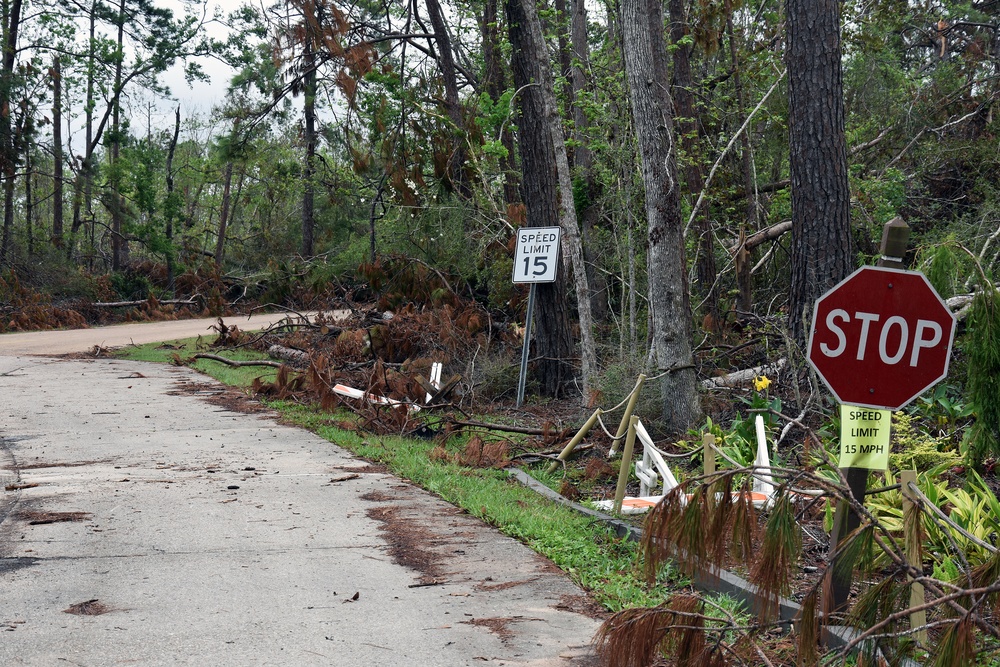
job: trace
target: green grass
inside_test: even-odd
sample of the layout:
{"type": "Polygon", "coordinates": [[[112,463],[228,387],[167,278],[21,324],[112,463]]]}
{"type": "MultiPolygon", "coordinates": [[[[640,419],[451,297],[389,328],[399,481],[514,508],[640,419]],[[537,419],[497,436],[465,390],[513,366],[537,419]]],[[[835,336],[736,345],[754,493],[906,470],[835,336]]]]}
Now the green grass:
{"type": "MultiPolygon", "coordinates": [[[[175,341],[127,347],[116,351],[116,356],[127,360],[166,363],[173,363],[175,356],[183,360],[187,360],[197,353],[207,353],[218,354],[234,361],[264,360],[266,356],[251,350],[226,350],[221,352],[209,349],[209,345],[216,339],[215,335],[175,341]]],[[[187,365],[218,380],[227,385],[243,387],[249,387],[254,379],[259,377],[266,381],[273,381],[277,373],[277,369],[264,366],[240,367],[231,367],[217,361],[202,359],[198,359],[187,365]]]]}
{"type": "MultiPolygon", "coordinates": [[[[364,459],[386,465],[393,473],[430,491],[517,539],[551,560],[611,611],[637,606],[651,606],[662,602],[669,594],[668,589],[687,584],[675,570],[666,569],[655,586],[646,586],[638,566],[636,544],[619,538],[602,524],[546,499],[512,480],[504,470],[469,468],[428,456],[436,444],[426,440],[395,436],[379,436],[337,428],[332,422],[350,417],[343,414],[332,415],[315,407],[286,402],[267,402],[290,422],[309,430],[364,459]]],[[[257,377],[273,378],[275,370],[266,367],[232,368],[215,361],[198,360],[193,367],[227,384],[246,387],[257,377]]],[[[123,350],[119,356],[127,359],[170,363],[176,354],[185,360],[199,350],[194,341],[182,341],[182,349],[162,349],[155,345],[132,347],[123,350]]],[[[249,351],[227,352],[222,353],[228,358],[244,360],[261,357],[249,351]]],[[[448,445],[449,452],[458,451],[465,443],[464,439],[454,438],[448,445]]],[[[551,485],[557,481],[548,475],[544,481],[551,485]]]]}

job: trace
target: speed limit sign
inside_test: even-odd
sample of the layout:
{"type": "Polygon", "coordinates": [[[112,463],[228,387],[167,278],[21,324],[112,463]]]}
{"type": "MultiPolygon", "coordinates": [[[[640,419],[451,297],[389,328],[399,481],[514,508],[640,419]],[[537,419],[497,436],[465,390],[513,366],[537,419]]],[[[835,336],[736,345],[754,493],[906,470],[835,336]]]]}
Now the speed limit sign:
{"type": "Polygon", "coordinates": [[[560,246],[561,227],[528,227],[518,229],[513,272],[513,283],[531,283],[554,282],[556,278],[556,272],[560,246]]]}

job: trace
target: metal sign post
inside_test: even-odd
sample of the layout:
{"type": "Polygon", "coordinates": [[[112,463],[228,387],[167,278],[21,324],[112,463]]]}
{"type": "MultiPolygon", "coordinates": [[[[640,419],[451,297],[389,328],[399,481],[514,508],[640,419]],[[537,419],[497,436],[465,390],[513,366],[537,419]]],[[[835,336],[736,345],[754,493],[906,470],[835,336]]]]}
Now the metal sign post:
{"type": "Polygon", "coordinates": [[[530,333],[532,330],[534,305],[536,296],[536,287],[537,283],[530,283],[525,328],[525,338],[522,351],[516,402],[516,407],[521,407],[523,403],[526,381],[526,373],[529,356],[530,340],[530,333]]]}
{"type": "Polygon", "coordinates": [[[560,245],[561,231],[560,227],[528,227],[518,229],[512,279],[514,284],[525,283],[530,284],[525,327],[525,337],[523,346],[518,386],[516,406],[521,407],[524,396],[537,283],[544,282],[555,282],[556,278],[560,245]]]}

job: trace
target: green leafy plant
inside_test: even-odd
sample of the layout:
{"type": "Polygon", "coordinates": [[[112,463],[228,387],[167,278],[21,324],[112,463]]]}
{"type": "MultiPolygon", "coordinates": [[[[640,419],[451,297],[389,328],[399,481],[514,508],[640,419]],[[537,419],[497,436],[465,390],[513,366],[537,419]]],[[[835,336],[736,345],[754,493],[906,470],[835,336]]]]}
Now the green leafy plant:
{"type": "Polygon", "coordinates": [[[952,439],[949,435],[937,436],[929,434],[920,428],[921,421],[915,417],[904,412],[898,412],[893,415],[893,451],[890,455],[890,469],[896,470],[913,468],[918,471],[924,471],[936,468],[945,468],[960,465],[962,457],[952,439]]]}
{"type": "Polygon", "coordinates": [[[938,435],[952,435],[969,420],[973,413],[973,406],[963,400],[957,388],[946,384],[939,384],[930,391],[920,396],[910,410],[910,414],[921,417],[931,423],[938,431],[938,435]]]}

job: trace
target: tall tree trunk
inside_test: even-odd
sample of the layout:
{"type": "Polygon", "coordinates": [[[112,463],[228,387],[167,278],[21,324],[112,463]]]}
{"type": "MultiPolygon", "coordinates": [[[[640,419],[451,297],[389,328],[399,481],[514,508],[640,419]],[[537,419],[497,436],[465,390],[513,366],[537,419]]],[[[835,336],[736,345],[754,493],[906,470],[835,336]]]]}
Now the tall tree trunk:
{"type": "Polygon", "coordinates": [[[230,198],[233,168],[233,161],[227,161],[224,173],[224,187],[221,206],[218,233],[214,256],[216,269],[221,272],[224,256],[224,249],[227,229],[230,211],[230,198]]]}
{"type": "Polygon", "coordinates": [[[175,191],[173,167],[173,161],[179,136],[180,122],[180,107],[175,108],[175,125],[168,151],[165,168],[166,194],[164,207],[165,227],[165,235],[167,242],[166,258],[168,286],[169,292],[174,293],[175,265],[175,251],[173,243],[174,221],[178,217],[180,206],[179,198],[175,191]]]}
{"type": "Polygon", "coordinates": [[[125,0],[121,0],[117,20],[117,51],[116,56],[112,118],[112,132],[110,152],[111,180],[111,203],[112,271],[120,271],[127,262],[128,247],[123,232],[124,203],[120,190],[120,175],[117,168],[120,157],[121,137],[120,113],[121,111],[120,96],[124,55],[123,48],[123,37],[125,18],[125,0]]]}
{"type": "Polygon", "coordinates": [[[231,203],[229,208],[228,227],[232,227],[234,221],[238,220],[239,203],[240,203],[242,191],[246,181],[246,166],[241,164],[241,168],[238,174],[237,183],[235,193],[231,198],[231,203]]]}
{"type": "MultiPolygon", "coordinates": [[[[739,294],[737,311],[750,314],[753,305],[752,290],[751,253],[742,245],[746,238],[758,229],[757,199],[754,185],[755,181],[751,156],[750,129],[741,134],[741,168],[746,200],[745,221],[740,234],[741,242],[734,261],[739,294]]],[[[743,88],[741,64],[739,58],[739,51],[735,38],[731,9],[727,3],[727,22],[726,29],[729,46],[737,108],[737,117],[742,120],[746,115],[746,107],[743,88]]]]}
{"type": "MultiPolygon", "coordinates": [[[[485,90],[494,103],[498,101],[506,88],[506,83],[500,45],[498,6],[498,0],[485,0],[483,15],[481,25],[484,68],[483,84],[485,90]]],[[[504,201],[509,212],[518,206],[520,202],[513,136],[509,124],[504,124],[501,135],[501,143],[506,150],[506,155],[500,160],[504,175],[504,201]]]]}
{"type": "MultiPolygon", "coordinates": [[[[316,115],[315,111],[316,89],[316,58],[312,43],[306,42],[304,58],[306,70],[305,75],[304,105],[306,153],[305,160],[301,231],[302,235],[301,253],[304,258],[311,258],[314,254],[315,215],[314,210],[315,188],[314,182],[316,145],[316,115]]],[[[231,181],[231,161],[226,170],[231,181]]]]}
{"type": "Polygon", "coordinates": [[[5,267],[11,258],[14,210],[14,187],[16,175],[17,151],[11,106],[14,80],[14,66],[16,59],[18,35],[21,20],[22,0],[12,0],[9,6],[4,3],[5,14],[4,19],[3,51],[2,70],[0,70],[0,175],[4,180],[3,228],[0,237],[0,268],[5,267]]]}
{"type": "Polygon", "coordinates": [[[52,242],[55,247],[63,247],[63,168],[62,123],[62,89],[61,66],[60,58],[57,54],[53,59],[52,75],[53,79],[53,107],[52,111],[53,155],[53,189],[52,242]]]}
{"type": "Polygon", "coordinates": [[[543,131],[553,149],[552,153],[558,186],[558,216],[563,238],[563,255],[572,265],[581,336],[581,356],[582,388],[585,401],[590,401],[590,392],[597,363],[590,303],[590,295],[576,215],[571,178],[562,127],[562,120],[559,114],[540,21],[533,0],[520,0],[524,42],[519,47],[528,52],[527,57],[533,69],[533,78],[542,97],[543,131]]]}
{"type": "Polygon", "coordinates": [[[649,261],[649,284],[653,345],[660,369],[665,371],[662,382],[662,396],[667,427],[674,431],[683,431],[694,425],[701,416],[691,345],[691,314],[686,276],[679,187],[677,175],[671,99],[669,89],[662,83],[668,81],[666,45],[663,38],[663,14],[659,0],[621,0],[624,57],[635,129],[641,157],[648,227],[649,261]]]}
{"type": "Polygon", "coordinates": [[[24,181],[25,203],[25,218],[27,227],[28,239],[28,257],[34,255],[35,250],[34,235],[36,212],[36,205],[34,191],[34,185],[37,180],[30,154],[25,157],[25,176],[24,181]]]}
{"type": "MultiPolygon", "coordinates": [[[[705,187],[705,178],[701,161],[699,136],[700,130],[699,113],[695,103],[694,84],[691,69],[691,53],[693,47],[683,39],[689,32],[685,3],[681,0],[669,0],[670,40],[672,45],[673,73],[672,93],[678,118],[677,123],[685,159],[683,169],[685,185],[690,196],[696,199],[705,187]]],[[[696,261],[696,272],[699,292],[705,300],[705,314],[709,329],[713,330],[718,325],[720,316],[717,292],[714,287],[717,277],[717,270],[714,252],[714,229],[707,206],[701,206],[696,219],[698,234],[696,261]]]]}
{"type": "MultiPolygon", "coordinates": [[[[566,0],[554,0],[555,17],[546,22],[549,34],[556,34],[559,77],[562,83],[562,88],[560,92],[565,102],[564,114],[568,117],[572,116],[573,96],[573,86],[571,78],[572,62],[572,55],[568,37],[569,18],[570,14],[567,7],[566,0]]],[[[572,163],[574,150],[567,150],[572,163]]]]}
{"type": "Polygon", "coordinates": [[[437,59],[445,90],[445,111],[452,125],[451,134],[447,143],[450,151],[447,162],[447,179],[451,189],[464,198],[471,197],[471,192],[464,174],[466,155],[463,121],[457,82],[457,70],[451,43],[443,13],[438,0],[426,0],[426,5],[437,45],[437,59]]]}
{"type": "Polygon", "coordinates": [[[839,0],[787,0],[787,15],[789,94],[789,130],[792,219],[791,276],[789,307],[789,327],[796,341],[804,345],[815,300],[852,271],[853,259],[849,212],[850,193],[848,181],[839,20],[840,4],[839,0]]]}
{"type": "Polygon", "coordinates": [[[84,221],[82,210],[85,206],[87,220],[93,225],[92,203],[93,155],[92,151],[94,130],[93,125],[94,94],[95,80],[95,57],[96,9],[98,0],[93,0],[89,14],[89,36],[87,58],[86,94],[85,105],[85,153],[75,180],[74,189],[72,234],[76,234],[84,221]]]}
{"type": "MultiPolygon", "coordinates": [[[[531,47],[531,35],[522,0],[505,0],[509,38],[513,48],[512,67],[515,88],[519,90],[518,144],[522,167],[521,198],[525,204],[528,225],[538,227],[558,226],[559,195],[554,150],[546,116],[544,98],[541,88],[539,70],[548,67],[548,62],[538,63],[534,61],[536,50],[531,47]]],[[[534,368],[543,395],[559,396],[572,380],[575,372],[568,360],[574,355],[565,278],[566,267],[560,262],[556,282],[537,285],[537,310],[535,340],[535,357],[539,360],[534,368]]]]}
{"type": "Polygon", "coordinates": [[[590,68],[585,0],[570,0],[570,35],[571,57],[568,75],[571,89],[571,110],[573,121],[573,137],[575,146],[572,165],[576,177],[582,184],[583,197],[579,204],[580,231],[590,294],[591,310],[595,323],[602,323],[608,320],[609,309],[607,296],[608,286],[605,276],[599,269],[598,260],[602,251],[595,237],[600,211],[597,201],[601,195],[601,188],[593,170],[593,154],[590,148],[588,132],[589,121],[584,109],[583,99],[587,88],[587,78],[590,68]]]}

